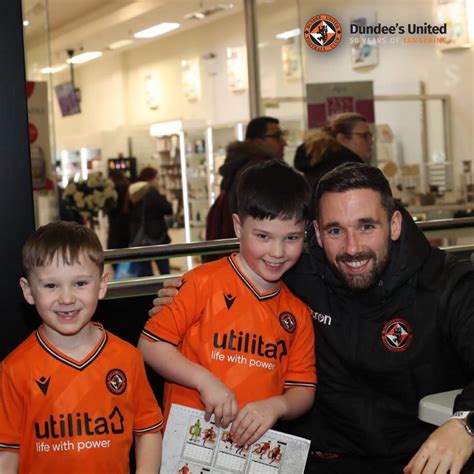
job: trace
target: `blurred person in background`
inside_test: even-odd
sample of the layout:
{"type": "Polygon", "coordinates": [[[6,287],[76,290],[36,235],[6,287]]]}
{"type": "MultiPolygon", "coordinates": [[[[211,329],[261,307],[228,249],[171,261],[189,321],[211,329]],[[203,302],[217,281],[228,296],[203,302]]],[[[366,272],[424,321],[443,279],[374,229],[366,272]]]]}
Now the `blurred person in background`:
{"type": "MultiPolygon", "coordinates": [[[[351,112],[338,114],[331,117],[325,127],[310,133],[296,151],[294,161],[295,168],[303,172],[313,192],[310,205],[311,212],[314,212],[314,194],[317,184],[324,175],[343,163],[369,163],[372,155],[373,136],[366,118],[360,114],[351,112]]],[[[310,218],[315,217],[311,214],[310,218]]]]}
{"type": "Polygon", "coordinates": [[[129,243],[130,226],[129,215],[129,203],[127,199],[128,190],[130,185],[129,181],[121,170],[111,170],[108,177],[113,181],[118,195],[117,206],[108,213],[109,224],[107,245],[107,249],[127,248],[129,243]]]}
{"type": "Polygon", "coordinates": [[[372,156],[373,135],[370,129],[368,121],[363,115],[352,112],[348,112],[335,115],[331,117],[325,127],[310,134],[305,140],[297,149],[295,154],[294,163],[295,168],[305,173],[305,174],[318,164],[325,167],[329,171],[345,161],[362,162],[369,163],[372,156]],[[336,151],[340,157],[333,162],[332,159],[336,151]]]}
{"type": "Polygon", "coordinates": [[[284,156],[284,150],[287,144],[284,131],[280,128],[279,120],[273,117],[263,116],[252,119],[249,123],[246,130],[245,141],[253,143],[260,147],[264,148],[267,152],[272,154],[273,158],[283,160],[284,156]]]}
{"type": "MultiPolygon", "coordinates": [[[[141,171],[137,182],[130,185],[128,194],[130,203],[130,246],[142,245],[161,244],[167,244],[171,242],[164,216],[172,214],[172,204],[158,191],[158,172],[155,168],[147,167],[141,171]],[[135,242],[142,223],[147,238],[154,241],[148,244],[135,242]]],[[[148,276],[153,274],[150,262],[138,262],[139,269],[138,276],[148,276]]],[[[161,259],[156,261],[160,274],[170,274],[170,269],[169,259],[161,259]]]]}
{"type": "Polygon", "coordinates": [[[208,213],[206,225],[206,240],[222,239],[235,237],[232,219],[232,214],[236,212],[236,198],[235,194],[238,178],[245,169],[255,163],[269,160],[273,158],[282,159],[286,143],[283,132],[280,127],[278,118],[262,116],[251,120],[247,126],[245,140],[231,142],[226,149],[226,157],[223,165],[218,169],[222,178],[219,195],[208,213]]]}

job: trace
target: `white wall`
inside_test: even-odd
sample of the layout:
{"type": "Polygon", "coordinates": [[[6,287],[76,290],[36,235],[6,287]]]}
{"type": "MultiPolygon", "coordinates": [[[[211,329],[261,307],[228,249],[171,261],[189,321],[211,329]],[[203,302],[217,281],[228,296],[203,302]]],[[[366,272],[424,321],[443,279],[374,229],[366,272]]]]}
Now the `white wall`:
{"type": "MultiPolygon", "coordinates": [[[[127,137],[133,135],[135,144],[139,138],[146,139],[143,133],[151,123],[179,119],[201,119],[210,123],[226,123],[249,120],[248,93],[232,93],[227,86],[226,63],[226,48],[245,45],[243,16],[241,13],[181,34],[176,34],[121,53],[106,54],[101,58],[80,66],[75,66],[75,78],[82,91],[81,114],[62,118],[57,103],[54,104],[57,149],[76,149],[82,146],[101,148],[103,157],[116,156],[118,152],[127,153],[127,137]],[[183,97],[181,86],[181,59],[191,59],[199,56],[201,73],[201,98],[193,103],[183,97]],[[156,75],[160,85],[159,108],[152,110],[146,105],[145,80],[148,74],[156,75]],[[202,59],[203,54],[213,52],[216,56],[215,75],[208,75],[206,60],[202,59]]],[[[69,80],[69,71],[54,75],[54,84],[69,80]]],[[[141,142],[137,149],[148,150],[141,142]]],[[[140,161],[148,160],[148,156],[139,157],[140,161]]]]}

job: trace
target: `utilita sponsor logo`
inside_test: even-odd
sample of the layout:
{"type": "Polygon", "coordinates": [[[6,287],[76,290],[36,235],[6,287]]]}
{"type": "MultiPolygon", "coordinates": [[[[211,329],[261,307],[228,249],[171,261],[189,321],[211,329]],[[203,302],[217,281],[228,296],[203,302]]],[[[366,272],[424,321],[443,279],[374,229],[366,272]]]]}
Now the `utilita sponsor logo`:
{"type": "Polygon", "coordinates": [[[229,333],[220,334],[218,333],[214,333],[213,342],[214,349],[226,349],[232,351],[238,351],[247,354],[257,355],[268,358],[281,360],[283,356],[287,355],[287,348],[284,340],[280,340],[275,343],[265,342],[262,336],[248,333],[244,333],[241,331],[237,332],[231,329],[229,333]]]}
{"type": "Polygon", "coordinates": [[[87,412],[71,414],[73,413],[59,414],[58,416],[50,415],[48,419],[44,421],[34,423],[34,428],[36,439],[54,439],[79,436],[89,436],[115,434],[120,434],[124,432],[124,418],[117,406],[114,408],[109,416],[92,418],[87,412]]]}
{"type": "Polygon", "coordinates": [[[310,312],[312,316],[313,320],[319,323],[330,326],[332,322],[332,320],[331,316],[323,314],[313,310],[310,307],[310,312]]]}

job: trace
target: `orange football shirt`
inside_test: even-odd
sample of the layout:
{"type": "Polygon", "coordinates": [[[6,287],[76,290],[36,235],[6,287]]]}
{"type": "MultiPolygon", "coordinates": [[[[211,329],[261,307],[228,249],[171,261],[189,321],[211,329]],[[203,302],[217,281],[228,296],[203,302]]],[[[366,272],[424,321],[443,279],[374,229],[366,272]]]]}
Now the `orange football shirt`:
{"type": "MultiPolygon", "coordinates": [[[[297,297],[292,294],[283,282],[272,292],[260,293],[243,273],[233,255],[213,262],[199,266],[186,274],[178,295],[171,304],[165,306],[147,322],[141,336],[150,341],[163,341],[173,344],[188,359],[205,367],[234,391],[240,407],[250,402],[282,394],[284,390],[293,387],[304,387],[315,390],[316,380],[313,325],[309,310],[297,297]]],[[[164,416],[168,415],[172,402],[200,409],[204,408],[197,391],[174,383],[167,383],[165,387],[164,404],[164,416]]]]}
{"type": "Polygon", "coordinates": [[[103,329],[100,325],[96,324],[103,332],[102,338],[91,353],[82,361],[74,360],[56,350],[46,339],[41,327],[21,344],[2,362],[0,376],[1,399],[0,404],[0,449],[20,453],[20,473],[46,472],[83,473],[129,473],[129,453],[134,434],[138,435],[160,431],[163,423],[162,414],[148,383],[141,354],[136,348],[103,329]]]}

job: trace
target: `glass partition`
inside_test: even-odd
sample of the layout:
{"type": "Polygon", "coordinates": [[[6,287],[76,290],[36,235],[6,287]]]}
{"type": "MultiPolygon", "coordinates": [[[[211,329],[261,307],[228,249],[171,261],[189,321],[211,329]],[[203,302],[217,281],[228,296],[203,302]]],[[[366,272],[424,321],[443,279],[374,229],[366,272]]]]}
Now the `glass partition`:
{"type": "MultiPolygon", "coordinates": [[[[249,117],[249,91],[254,85],[247,82],[247,51],[243,1],[204,3],[188,0],[177,2],[136,2],[136,16],[119,25],[116,9],[91,0],[89,10],[77,5],[63,14],[47,9],[47,1],[23,0],[24,17],[31,23],[24,28],[28,80],[47,83],[46,112],[50,151],[31,150],[39,180],[44,182],[35,193],[37,224],[46,222],[58,216],[57,181],[53,166],[41,175],[41,171],[68,154],[81,154],[81,150],[100,150],[99,159],[91,161],[87,172],[107,176],[109,159],[133,158],[137,176],[145,166],[159,167],[157,144],[149,132],[150,124],[179,120],[193,120],[202,122],[200,138],[205,144],[203,157],[194,159],[206,170],[206,178],[192,174],[191,199],[202,199],[192,205],[193,238],[202,239],[205,214],[204,197],[195,197],[207,194],[207,208],[218,193],[219,176],[216,172],[225,155],[226,143],[241,136],[249,117]],[[73,80],[81,113],[63,116],[56,88],[73,80]],[[158,38],[139,40],[132,35],[139,26],[144,28],[159,20],[174,21],[180,25],[176,30],[158,38]],[[74,75],[67,61],[71,47],[73,52],[93,50],[103,53],[96,60],[74,65],[74,75]],[[205,194],[196,183],[207,179],[205,194]],[[48,29],[48,12],[54,21],[48,29]]],[[[350,25],[438,23],[437,3],[430,0],[403,0],[395,4],[378,0],[353,0],[348,10],[346,0],[324,0],[316,4],[310,0],[263,0],[254,2],[257,28],[261,113],[279,118],[288,135],[285,160],[292,164],[295,150],[308,131],[308,106],[305,87],[310,84],[350,82],[369,82],[373,88],[375,121],[374,163],[381,167],[392,183],[395,192],[417,217],[427,219],[469,214],[474,197],[473,167],[474,139],[473,55],[472,38],[462,44],[407,41],[407,34],[373,35],[352,34],[350,25]],[[305,28],[310,20],[325,12],[339,21],[344,35],[337,47],[327,52],[314,51],[305,40],[305,28]]],[[[171,224],[172,242],[186,241],[182,226],[171,224]]],[[[61,2],[50,2],[50,8],[61,9],[61,2]]],[[[101,232],[108,235],[107,223],[104,219],[101,232]]],[[[472,11],[467,20],[472,30],[472,11]]]]}
{"type": "MultiPolygon", "coordinates": [[[[94,227],[106,248],[110,227],[105,208],[98,216],[84,220],[80,209],[71,209],[71,199],[57,198],[71,181],[76,184],[95,176],[107,177],[111,171],[120,172],[122,163],[132,163],[135,171],[126,170],[129,184],[133,184],[146,166],[159,170],[159,187],[167,186],[166,195],[173,207],[173,216],[168,222],[172,243],[203,239],[206,214],[212,200],[219,188],[217,169],[225,155],[225,147],[249,119],[244,12],[242,0],[207,3],[193,0],[154,2],[134,2],[134,9],[91,0],[87,9],[82,2],[65,6],[64,2],[24,0],[23,10],[26,18],[31,11],[31,22],[42,26],[24,30],[28,79],[48,82],[48,92],[44,108],[50,116],[46,126],[50,133],[50,151],[45,159],[51,166],[50,178],[52,190],[41,190],[36,211],[38,225],[57,218],[60,203],[63,217],[72,215],[94,227]],[[158,142],[150,133],[150,125],[178,120],[200,122],[199,132],[185,130],[185,152],[187,186],[183,186],[181,167],[165,169],[158,142]],[[174,31],[155,38],[143,39],[133,36],[137,31],[164,21],[173,22],[179,25],[174,31]],[[214,181],[210,180],[207,131],[210,127],[214,133],[214,181]],[[77,58],[79,52],[98,51],[97,59],[78,63],[77,58]],[[185,187],[188,198],[187,205],[189,236],[185,235],[183,195],[185,187]],[[81,157],[91,150],[98,151],[93,159],[84,161],[81,157]],[[62,102],[71,98],[75,99],[76,107],[67,109],[62,102]],[[55,198],[45,203],[45,194],[55,198]],[[68,61],[75,60],[72,67],[68,61]]],[[[187,266],[178,260],[179,264],[173,271],[179,272],[187,266]]]]}
{"type": "MultiPolygon", "coordinates": [[[[471,35],[470,40],[457,44],[453,39],[454,24],[443,16],[442,3],[429,0],[402,1],[395,4],[373,0],[353,0],[349,10],[344,0],[325,0],[315,3],[310,0],[284,2],[276,1],[257,2],[261,97],[265,113],[292,122],[289,128],[299,131],[299,137],[294,139],[296,144],[308,130],[308,102],[306,96],[307,85],[334,84],[335,91],[341,83],[369,83],[372,89],[375,139],[372,164],[379,166],[391,181],[394,192],[418,218],[433,219],[470,215],[474,193],[473,176],[474,132],[473,48],[474,14],[470,2],[466,2],[465,21],[471,35]],[[312,29],[322,15],[331,15],[340,25],[342,37],[336,47],[310,48],[312,29]],[[408,34],[408,25],[445,22],[452,31],[443,38],[432,35],[408,34]],[[354,32],[354,26],[373,26],[401,24],[405,29],[392,34],[354,32]]],[[[354,95],[339,102],[358,112],[365,110],[354,95]]],[[[285,159],[291,163],[293,159],[293,143],[287,147],[285,159]]],[[[328,102],[321,105],[329,116],[331,108],[328,102]]]]}

